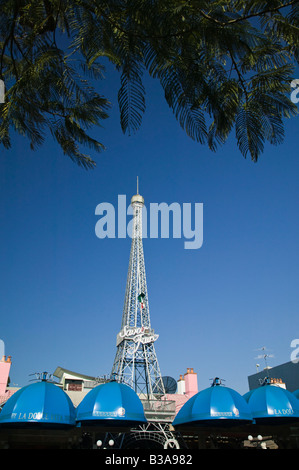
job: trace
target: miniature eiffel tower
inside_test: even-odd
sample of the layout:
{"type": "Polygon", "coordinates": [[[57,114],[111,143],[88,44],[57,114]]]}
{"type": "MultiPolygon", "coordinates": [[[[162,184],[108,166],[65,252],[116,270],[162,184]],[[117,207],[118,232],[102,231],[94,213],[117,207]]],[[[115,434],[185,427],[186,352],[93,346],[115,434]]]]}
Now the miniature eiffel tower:
{"type": "Polygon", "coordinates": [[[144,205],[144,198],[139,194],[138,187],[138,177],[137,180],[137,194],[132,197],[131,202],[133,209],[132,239],[124,305],[122,320],[121,329],[117,337],[117,349],[111,375],[117,380],[125,382],[134,389],[136,393],[143,396],[148,399],[156,395],[164,395],[165,391],[161,375],[155,350],[154,343],[158,337],[151,328],[148,297],[145,268],[142,238],[142,209],[144,205]]]}

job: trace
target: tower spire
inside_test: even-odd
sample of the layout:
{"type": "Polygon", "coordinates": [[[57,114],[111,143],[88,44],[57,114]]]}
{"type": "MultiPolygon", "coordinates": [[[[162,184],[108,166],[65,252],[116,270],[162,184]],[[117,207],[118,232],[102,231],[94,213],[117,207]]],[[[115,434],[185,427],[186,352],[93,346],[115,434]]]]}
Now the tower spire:
{"type": "Polygon", "coordinates": [[[155,350],[154,343],[158,338],[158,336],[151,327],[145,268],[142,238],[142,208],[144,205],[144,199],[139,193],[138,180],[137,176],[137,194],[131,198],[131,203],[133,210],[133,227],[131,248],[121,328],[116,341],[117,350],[112,370],[112,374],[116,380],[122,380],[133,388],[136,393],[146,395],[149,397],[155,394],[165,394],[164,387],[159,367],[155,350]]]}

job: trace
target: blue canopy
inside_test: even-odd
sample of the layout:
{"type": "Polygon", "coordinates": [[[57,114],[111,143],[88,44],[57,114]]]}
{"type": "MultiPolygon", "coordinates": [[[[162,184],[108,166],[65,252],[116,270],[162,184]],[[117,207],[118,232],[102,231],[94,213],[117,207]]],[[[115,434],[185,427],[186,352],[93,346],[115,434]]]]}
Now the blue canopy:
{"type": "Polygon", "coordinates": [[[272,424],[295,420],[299,420],[299,400],[294,395],[294,394],[276,385],[272,385],[266,382],[265,384],[244,394],[244,398],[247,402],[251,410],[253,417],[257,424],[272,424]]]}
{"type": "Polygon", "coordinates": [[[45,381],[41,381],[26,386],[20,389],[11,396],[5,404],[0,414],[0,426],[10,426],[19,427],[30,426],[54,427],[75,426],[75,409],[72,402],[66,393],[60,388],[54,384],[45,381]]]}
{"type": "Polygon", "coordinates": [[[182,426],[186,425],[201,426],[227,426],[240,425],[252,422],[252,415],[248,405],[244,399],[239,393],[232,389],[221,385],[219,381],[215,381],[213,386],[199,392],[188,400],[179,411],[173,422],[173,426],[182,426]]]}
{"type": "Polygon", "coordinates": [[[107,420],[111,426],[130,426],[147,422],[145,417],[142,403],[137,394],[128,385],[114,381],[98,385],[87,394],[79,405],[77,411],[76,421],[82,424],[91,425],[107,425],[107,420]]]}

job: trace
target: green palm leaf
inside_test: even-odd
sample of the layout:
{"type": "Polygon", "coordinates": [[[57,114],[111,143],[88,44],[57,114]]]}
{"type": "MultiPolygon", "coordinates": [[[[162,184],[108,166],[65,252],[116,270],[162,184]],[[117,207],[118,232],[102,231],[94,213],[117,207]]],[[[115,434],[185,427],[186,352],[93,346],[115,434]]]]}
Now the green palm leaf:
{"type": "Polygon", "coordinates": [[[94,168],[94,159],[80,150],[82,146],[99,153],[105,146],[89,135],[89,130],[107,118],[110,102],[97,91],[103,76],[102,57],[112,62],[120,74],[120,86],[118,94],[121,127],[124,132],[132,133],[139,129],[146,109],[144,79],[145,71],[160,81],[166,100],[179,124],[192,139],[214,150],[226,141],[234,128],[238,147],[245,158],[248,154],[255,162],[263,152],[265,141],[277,145],[284,140],[284,119],[295,115],[299,110],[290,99],[290,83],[294,76],[294,66],[299,57],[299,8],[297,0],[251,0],[247,1],[203,0],[98,0],[32,0],[26,1],[2,0],[0,12],[0,77],[6,84],[6,104],[0,106],[0,144],[10,147],[11,129],[27,137],[33,150],[44,143],[45,135],[49,130],[66,155],[85,168],[94,168]]]}
{"type": "Polygon", "coordinates": [[[118,99],[120,111],[120,119],[123,132],[129,132],[129,134],[138,130],[141,124],[143,115],[145,111],[145,89],[143,85],[139,64],[136,60],[129,58],[122,67],[121,80],[121,86],[118,93],[118,99]]]}

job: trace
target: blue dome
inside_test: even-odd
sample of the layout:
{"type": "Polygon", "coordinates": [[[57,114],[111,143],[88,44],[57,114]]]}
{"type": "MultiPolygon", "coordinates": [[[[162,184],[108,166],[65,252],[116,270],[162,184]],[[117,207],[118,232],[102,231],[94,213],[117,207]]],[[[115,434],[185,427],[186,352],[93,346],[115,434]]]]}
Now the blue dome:
{"type": "Polygon", "coordinates": [[[296,389],[293,393],[296,398],[299,399],[299,388],[297,391],[296,389]]]}
{"type": "Polygon", "coordinates": [[[145,417],[142,403],[137,394],[127,385],[113,381],[104,384],[100,384],[89,392],[78,406],[76,420],[83,424],[107,425],[107,420],[109,420],[109,425],[123,425],[125,426],[137,424],[146,423],[147,421],[145,417]]]}
{"type": "Polygon", "coordinates": [[[30,425],[34,426],[39,425],[47,427],[75,426],[75,409],[68,395],[61,389],[52,383],[42,381],[25,386],[20,389],[11,396],[5,404],[0,414],[0,426],[11,426],[22,427],[30,425]]]}
{"type": "Polygon", "coordinates": [[[269,384],[265,384],[257,388],[252,390],[245,394],[244,398],[247,402],[254,418],[257,424],[275,423],[275,422],[279,423],[282,421],[299,420],[299,400],[294,395],[294,394],[278,386],[269,384]]]}
{"type": "Polygon", "coordinates": [[[201,391],[189,399],[183,406],[178,413],[173,422],[174,426],[188,425],[199,426],[203,425],[226,426],[246,424],[252,422],[252,415],[248,405],[243,397],[237,392],[230,388],[219,385],[218,384],[201,391]]]}

